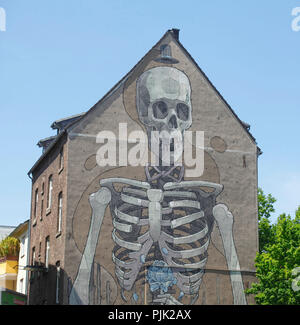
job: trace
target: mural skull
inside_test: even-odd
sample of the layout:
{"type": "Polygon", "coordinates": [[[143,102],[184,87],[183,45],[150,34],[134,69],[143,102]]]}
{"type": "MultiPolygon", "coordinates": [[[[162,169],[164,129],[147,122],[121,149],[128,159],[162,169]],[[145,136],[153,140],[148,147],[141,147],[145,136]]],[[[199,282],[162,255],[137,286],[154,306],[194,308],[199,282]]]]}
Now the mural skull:
{"type": "MultiPolygon", "coordinates": [[[[188,129],[192,123],[191,89],[189,80],[185,74],[176,68],[168,67],[156,67],[145,72],[140,76],[137,82],[137,108],[139,119],[147,130],[148,140],[152,140],[152,145],[155,144],[160,148],[170,145],[170,150],[171,154],[175,159],[179,158],[182,152],[184,131],[188,129]],[[174,139],[172,144],[171,138],[174,139]]],[[[159,158],[164,161],[162,153],[159,158]]],[[[160,151],[167,152],[166,148],[164,148],[160,151]]],[[[152,147],[152,151],[155,152],[152,147]]]]}

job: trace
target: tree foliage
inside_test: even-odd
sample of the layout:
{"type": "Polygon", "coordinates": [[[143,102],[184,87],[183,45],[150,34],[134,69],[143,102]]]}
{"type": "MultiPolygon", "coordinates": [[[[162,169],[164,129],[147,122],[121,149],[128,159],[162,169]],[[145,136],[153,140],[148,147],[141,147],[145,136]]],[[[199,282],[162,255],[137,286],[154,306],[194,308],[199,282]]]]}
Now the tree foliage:
{"type": "Polygon", "coordinates": [[[271,224],[269,219],[271,214],[274,210],[273,204],[275,200],[271,195],[265,196],[261,188],[258,193],[259,207],[259,237],[260,243],[258,252],[255,261],[258,282],[253,284],[251,288],[246,291],[249,294],[255,294],[255,300],[257,304],[268,305],[296,305],[300,304],[300,225],[300,206],[296,212],[294,220],[291,216],[284,214],[280,215],[275,224],[271,224]]]}
{"type": "Polygon", "coordinates": [[[18,256],[19,251],[20,247],[20,243],[18,239],[13,237],[7,237],[1,241],[0,244],[0,257],[3,257],[11,255],[12,256],[18,256]]]}
{"type": "Polygon", "coordinates": [[[273,205],[276,201],[276,200],[270,193],[266,196],[263,192],[259,187],[258,192],[258,210],[259,232],[259,252],[262,252],[267,244],[269,244],[274,241],[274,228],[272,225],[270,221],[271,213],[276,211],[275,210],[273,205]]]}

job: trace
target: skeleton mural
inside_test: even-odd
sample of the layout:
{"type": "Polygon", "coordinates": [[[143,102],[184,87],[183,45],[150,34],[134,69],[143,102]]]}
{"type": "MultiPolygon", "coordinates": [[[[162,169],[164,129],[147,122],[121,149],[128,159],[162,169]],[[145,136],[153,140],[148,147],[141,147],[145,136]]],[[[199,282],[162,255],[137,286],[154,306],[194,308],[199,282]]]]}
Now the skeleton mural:
{"type": "MultiPolygon", "coordinates": [[[[182,298],[187,295],[191,305],[197,300],[208,256],[207,251],[210,241],[210,236],[215,223],[220,231],[232,287],[234,304],[246,304],[240,267],[233,237],[233,216],[225,204],[216,204],[216,198],[223,190],[223,185],[206,181],[184,179],[184,166],[174,165],[174,158],[170,166],[163,166],[160,151],[160,164],[156,166],[145,166],[146,181],[117,177],[100,179],[100,191],[90,195],[89,200],[92,211],[91,222],[87,239],[77,274],[69,298],[70,304],[90,304],[90,282],[96,248],[106,209],[110,208],[113,226],[112,236],[114,243],[112,250],[112,259],[122,297],[126,300],[124,292],[132,291],[132,299],[137,301],[138,295],[135,291],[136,282],[142,280],[149,284],[152,300],[147,302],[151,304],[182,304],[182,298]]],[[[173,67],[159,66],[143,72],[137,80],[136,102],[139,119],[146,129],[149,139],[153,131],[179,131],[184,138],[184,133],[192,124],[191,86],[188,77],[181,71],[173,67]]],[[[177,148],[170,144],[171,157],[175,156],[177,148]]],[[[158,139],[160,144],[164,139],[158,139]]]]}

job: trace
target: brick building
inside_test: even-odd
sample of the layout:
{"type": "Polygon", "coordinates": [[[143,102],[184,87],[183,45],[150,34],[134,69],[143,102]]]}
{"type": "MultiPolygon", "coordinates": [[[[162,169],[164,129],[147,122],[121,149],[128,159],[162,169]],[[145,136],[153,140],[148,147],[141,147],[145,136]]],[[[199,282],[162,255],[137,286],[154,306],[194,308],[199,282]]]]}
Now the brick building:
{"type": "MultiPolygon", "coordinates": [[[[121,81],[87,112],[56,121],[50,126],[57,131],[57,135],[41,140],[38,144],[43,150],[42,155],[29,172],[32,182],[31,222],[29,304],[246,304],[254,301],[244,295],[244,291],[255,279],[254,260],[258,247],[257,197],[257,158],[260,152],[255,140],[249,131],[250,126],[240,120],[179,41],[179,30],[173,29],[167,32],[121,81]],[[203,131],[202,156],[204,164],[202,172],[195,176],[188,175],[189,165],[187,159],[180,168],[173,165],[166,168],[159,165],[133,166],[125,163],[113,166],[100,164],[106,159],[103,155],[99,162],[100,131],[109,131],[112,136],[125,125],[127,132],[142,131],[149,136],[149,130],[180,130],[182,135],[189,131],[203,131]]],[[[127,138],[119,134],[113,143],[119,149],[116,161],[120,162],[121,151],[127,146],[127,138]]],[[[139,155],[147,156],[149,148],[139,155]]],[[[178,150],[170,145],[170,153],[178,150]]],[[[132,144],[128,143],[128,149],[132,149],[132,144]]]]}

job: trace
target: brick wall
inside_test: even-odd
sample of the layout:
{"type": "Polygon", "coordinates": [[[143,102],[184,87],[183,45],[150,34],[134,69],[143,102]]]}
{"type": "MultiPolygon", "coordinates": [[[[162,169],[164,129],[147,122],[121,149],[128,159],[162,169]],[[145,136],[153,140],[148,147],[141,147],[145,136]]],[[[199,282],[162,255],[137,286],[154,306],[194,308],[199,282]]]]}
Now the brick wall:
{"type": "MultiPolygon", "coordinates": [[[[49,250],[48,268],[47,272],[30,272],[29,291],[29,304],[56,304],[56,277],[57,265],[58,261],[63,274],[64,263],[65,230],[66,200],[67,151],[66,138],[63,137],[45,157],[34,171],[32,181],[31,218],[30,262],[32,265],[32,256],[33,248],[35,248],[35,260],[38,265],[45,266],[46,258],[46,238],[49,238],[50,249],[49,250]],[[57,228],[58,214],[58,203],[59,193],[62,193],[62,217],[61,230],[59,233],[57,228]],[[48,206],[49,178],[52,174],[52,195],[51,206],[48,206]],[[38,194],[38,202],[35,209],[35,203],[36,191],[38,194]],[[60,167],[61,161],[61,153],[63,158],[63,163],[60,167]]],[[[60,303],[62,303],[62,295],[64,284],[64,278],[62,275],[60,278],[60,303]]]]}

